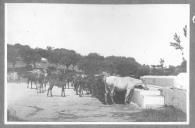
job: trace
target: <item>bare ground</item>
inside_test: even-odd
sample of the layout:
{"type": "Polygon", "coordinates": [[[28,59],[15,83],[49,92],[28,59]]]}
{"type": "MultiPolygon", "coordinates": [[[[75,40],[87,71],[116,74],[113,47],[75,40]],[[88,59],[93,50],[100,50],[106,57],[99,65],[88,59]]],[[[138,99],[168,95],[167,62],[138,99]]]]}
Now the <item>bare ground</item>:
{"type": "Polygon", "coordinates": [[[155,112],[152,110],[147,111],[143,110],[135,104],[132,103],[127,105],[122,104],[106,105],[101,102],[96,98],[89,95],[84,95],[83,97],[79,97],[72,89],[66,89],[65,94],[66,92],[66,97],[60,97],[61,89],[57,87],[53,87],[53,97],[47,97],[46,93],[37,93],[36,89],[31,89],[27,88],[27,83],[12,83],[7,83],[7,103],[9,112],[8,117],[8,121],[22,121],[45,122],[122,122],[147,121],[185,121],[185,114],[179,112],[178,117],[177,115],[178,111],[174,114],[171,112],[174,111],[174,113],[176,109],[168,108],[170,115],[167,116],[166,109],[162,110],[166,112],[162,118],[167,120],[163,120],[160,118],[163,113],[160,111],[160,115],[158,115],[159,112],[155,112]],[[175,118],[170,118],[171,114],[172,115],[175,115],[175,118]],[[154,113],[154,117],[150,116],[152,112],[154,113]],[[149,116],[151,117],[147,118],[149,116]]]}

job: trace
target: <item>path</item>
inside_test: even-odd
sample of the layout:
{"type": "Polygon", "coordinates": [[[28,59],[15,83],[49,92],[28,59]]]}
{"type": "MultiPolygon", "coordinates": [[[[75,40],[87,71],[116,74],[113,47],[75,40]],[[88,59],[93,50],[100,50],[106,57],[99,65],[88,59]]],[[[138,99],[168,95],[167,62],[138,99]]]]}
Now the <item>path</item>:
{"type": "Polygon", "coordinates": [[[22,120],[29,121],[42,122],[46,121],[57,122],[124,122],[135,121],[135,120],[132,114],[133,113],[141,111],[141,110],[138,106],[134,104],[124,105],[125,104],[106,105],[102,104],[97,98],[86,95],[82,97],[75,95],[74,89],[66,89],[66,97],[60,97],[61,89],[56,87],[53,88],[53,97],[47,97],[46,93],[37,93],[35,89],[26,88],[26,83],[8,83],[7,88],[7,101],[8,107],[15,111],[18,118],[22,120]]]}

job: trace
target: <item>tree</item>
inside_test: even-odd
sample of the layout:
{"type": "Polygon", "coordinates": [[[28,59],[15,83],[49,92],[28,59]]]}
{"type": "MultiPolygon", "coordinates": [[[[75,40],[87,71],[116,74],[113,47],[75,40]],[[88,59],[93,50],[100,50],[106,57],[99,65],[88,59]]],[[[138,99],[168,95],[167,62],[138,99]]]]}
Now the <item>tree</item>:
{"type": "MultiPolygon", "coordinates": [[[[182,57],[183,61],[185,61],[184,54],[183,48],[184,50],[184,48],[181,43],[182,42],[179,35],[176,33],[175,33],[173,37],[174,41],[175,42],[170,42],[170,46],[174,47],[176,50],[180,50],[181,52],[182,57]]],[[[187,38],[187,25],[185,25],[184,29],[183,27],[184,37],[187,38]]]]}
{"type": "Polygon", "coordinates": [[[8,62],[12,63],[12,64],[14,68],[17,60],[18,55],[19,57],[18,53],[18,49],[13,46],[8,44],[7,47],[7,58],[8,62]]]}
{"type": "MultiPolygon", "coordinates": [[[[74,68],[80,59],[81,57],[81,55],[76,53],[74,50],[70,50],[66,55],[70,60],[70,65],[74,66],[72,67],[74,68]]],[[[69,65],[68,64],[68,66],[69,66],[69,65]]]]}
{"type": "Polygon", "coordinates": [[[165,70],[164,74],[167,75],[176,75],[177,74],[176,71],[176,67],[172,65],[169,65],[169,67],[165,69],[165,70]]]}
{"type": "MultiPolygon", "coordinates": [[[[182,40],[181,42],[180,36],[176,33],[175,32],[174,38],[173,38],[175,42],[170,42],[170,46],[173,46],[176,50],[180,50],[182,57],[182,62],[180,67],[183,69],[181,69],[182,73],[184,71],[186,71],[187,62],[184,56],[184,50],[183,50],[184,48],[181,44],[182,40]]],[[[185,25],[183,29],[183,34],[186,39],[187,37],[187,25],[185,25]]]]}
{"type": "Polygon", "coordinates": [[[60,58],[59,63],[66,66],[67,69],[71,64],[71,58],[67,55],[62,55],[60,58]]]}
{"type": "Polygon", "coordinates": [[[99,73],[103,71],[104,63],[104,57],[99,55],[100,54],[95,53],[91,53],[89,54],[86,56],[85,56],[81,59],[80,60],[78,63],[79,68],[86,72],[86,73],[90,74],[94,74],[99,73]]]}
{"type": "Polygon", "coordinates": [[[41,60],[41,56],[40,55],[36,50],[32,49],[29,47],[22,47],[24,48],[20,49],[20,54],[23,60],[26,64],[33,64],[34,68],[36,68],[36,62],[39,62],[41,60]]]}
{"type": "Polygon", "coordinates": [[[47,50],[40,48],[36,48],[35,50],[41,57],[46,58],[48,59],[49,55],[49,52],[47,50]]]}
{"type": "Polygon", "coordinates": [[[54,48],[55,47],[47,46],[46,50],[47,49],[49,51],[53,50],[54,48]]]}
{"type": "Polygon", "coordinates": [[[117,66],[117,74],[121,75],[122,76],[136,76],[136,75],[138,68],[139,64],[133,59],[129,58],[120,58],[120,60],[117,65],[116,68],[117,66]]]}
{"type": "Polygon", "coordinates": [[[113,74],[117,74],[123,76],[136,76],[138,68],[140,65],[141,64],[137,63],[135,59],[130,57],[126,58],[126,57],[108,56],[110,57],[106,57],[105,60],[106,69],[110,72],[109,73],[113,74]]]}
{"type": "Polygon", "coordinates": [[[144,65],[138,67],[137,73],[136,76],[138,78],[140,78],[140,76],[149,75],[150,73],[150,66],[144,64],[144,65]]]}
{"type": "Polygon", "coordinates": [[[164,65],[164,61],[165,62],[163,58],[160,58],[160,64],[163,70],[164,65]]]}

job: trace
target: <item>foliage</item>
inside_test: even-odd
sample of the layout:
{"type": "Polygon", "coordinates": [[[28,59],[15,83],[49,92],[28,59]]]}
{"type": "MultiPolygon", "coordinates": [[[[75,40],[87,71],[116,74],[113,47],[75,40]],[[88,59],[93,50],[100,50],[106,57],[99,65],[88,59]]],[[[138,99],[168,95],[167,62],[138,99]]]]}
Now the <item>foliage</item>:
{"type": "Polygon", "coordinates": [[[142,65],[141,67],[140,65],[137,71],[136,77],[139,78],[140,76],[149,75],[150,74],[150,70],[151,70],[149,66],[150,65],[142,65]]]}
{"type": "MultiPolygon", "coordinates": [[[[185,60],[184,55],[184,51],[183,50],[184,48],[181,43],[182,42],[179,35],[176,33],[175,33],[173,37],[174,41],[175,42],[170,42],[170,46],[174,47],[176,50],[180,50],[181,52],[181,53],[183,60],[185,60]]],[[[185,25],[185,27],[183,29],[184,37],[187,38],[187,25],[185,25]]]]}
{"type": "Polygon", "coordinates": [[[18,49],[18,54],[26,64],[33,64],[35,68],[35,65],[36,67],[35,63],[40,61],[41,59],[41,55],[40,55],[38,50],[37,49],[33,49],[28,46],[29,45],[24,45],[16,44],[13,46],[18,49]]]}
{"type": "MultiPolygon", "coordinates": [[[[11,45],[8,44],[8,61],[14,64],[16,63],[18,57],[22,59],[27,65],[26,69],[30,70],[34,68],[29,65],[34,65],[41,60],[42,57],[47,58],[50,64],[51,65],[55,65],[55,67],[51,67],[51,66],[48,68],[54,68],[65,67],[69,68],[71,66],[75,67],[75,66],[86,73],[91,74],[98,74],[104,71],[105,71],[111,74],[111,75],[128,76],[139,78],[140,76],[147,75],[169,75],[178,74],[178,72],[185,71],[185,67],[187,62],[183,63],[179,66],[175,67],[173,66],[168,68],[158,69],[149,68],[151,67],[148,65],[140,65],[135,59],[131,57],[111,56],[106,57],[102,56],[97,53],[90,53],[86,56],[83,56],[77,53],[73,50],[69,50],[64,48],[55,48],[48,46],[46,49],[38,48],[33,49],[27,45],[23,45],[19,44],[11,45]]],[[[163,65],[164,63],[164,59],[160,59],[160,64],[163,65]]]]}
{"type": "MultiPolygon", "coordinates": [[[[182,72],[186,72],[186,67],[187,69],[186,65],[187,66],[186,64],[187,62],[184,56],[184,49],[183,51],[184,48],[181,43],[182,42],[179,35],[176,33],[175,32],[174,38],[173,38],[175,42],[170,42],[170,46],[174,47],[176,50],[180,50],[181,52],[182,58],[182,62],[179,68],[181,68],[180,71],[182,72]]],[[[183,33],[185,38],[187,38],[187,25],[185,25],[183,29],[183,33]]]]}
{"type": "Polygon", "coordinates": [[[13,46],[8,44],[7,47],[7,58],[8,62],[11,62],[13,66],[14,68],[17,60],[18,54],[18,49],[13,46]]]}
{"type": "Polygon", "coordinates": [[[82,60],[81,58],[78,64],[79,68],[83,70],[87,73],[89,74],[93,74],[100,73],[102,70],[103,72],[103,67],[104,57],[99,55],[100,54],[94,53],[89,53],[91,54],[87,54],[89,55],[87,56],[82,57],[82,60]]]}
{"type": "Polygon", "coordinates": [[[116,67],[117,69],[117,74],[119,74],[121,76],[132,76],[136,75],[139,65],[140,66],[134,59],[130,58],[120,58],[120,61],[118,63],[116,67]]]}
{"type": "Polygon", "coordinates": [[[60,64],[65,66],[68,67],[71,65],[75,66],[79,60],[81,56],[74,51],[73,50],[69,50],[62,48],[60,49],[52,49],[54,50],[50,49],[48,51],[48,61],[51,63],[60,64]]]}
{"type": "Polygon", "coordinates": [[[164,66],[164,62],[165,62],[163,58],[160,58],[160,64],[163,69],[164,66]]]}

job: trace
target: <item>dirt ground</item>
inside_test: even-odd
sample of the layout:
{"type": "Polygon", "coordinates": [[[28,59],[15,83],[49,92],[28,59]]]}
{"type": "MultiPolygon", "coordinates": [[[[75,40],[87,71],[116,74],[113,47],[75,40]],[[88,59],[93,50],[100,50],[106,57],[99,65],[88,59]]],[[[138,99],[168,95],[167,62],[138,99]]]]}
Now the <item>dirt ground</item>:
{"type": "Polygon", "coordinates": [[[155,109],[143,109],[133,103],[129,104],[118,104],[106,105],[96,98],[89,95],[84,95],[83,97],[79,97],[72,88],[65,91],[67,97],[60,97],[61,89],[57,87],[54,87],[52,92],[54,97],[47,97],[46,92],[42,93],[37,93],[36,89],[27,88],[27,84],[23,82],[7,82],[7,99],[8,117],[8,121],[31,122],[174,122],[178,122],[186,121],[186,114],[172,107],[166,107],[155,109]]]}
{"type": "Polygon", "coordinates": [[[26,121],[38,121],[66,122],[114,122],[125,121],[123,122],[135,121],[135,119],[129,115],[133,113],[141,111],[141,109],[135,104],[130,104],[126,105],[122,104],[106,105],[101,102],[96,98],[89,95],[85,95],[82,97],[76,96],[74,89],[66,89],[65,94],[66,92],[66,97],[60,97],[61,89],[57,87],[53,87],[53,97],[47,97],[46,93],[37,93],[36,89],[31,89],[27,88],[27,83],[7,83],[7,101],[8,109],[10,109],[19,120],[26,121]]]}

